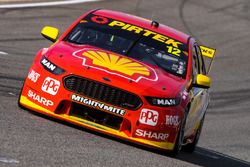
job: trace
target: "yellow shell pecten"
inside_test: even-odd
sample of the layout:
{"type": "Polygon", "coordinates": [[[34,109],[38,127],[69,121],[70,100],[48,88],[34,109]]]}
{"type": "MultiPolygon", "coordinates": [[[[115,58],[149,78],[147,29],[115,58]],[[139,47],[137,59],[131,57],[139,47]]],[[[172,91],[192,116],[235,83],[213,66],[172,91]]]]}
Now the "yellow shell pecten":
{"type": "Polygon", "coordinates": [[[108,53],[101,51],[87,51],[82,54],[82,55],[89,58],[93,60],[92,64],[107,68],[110,70],[115,71],[131,76],[137,73],[142,75],[149,76],[150,74],[150,70],[145,66],[130,59],[113,54],[108,53]]]}

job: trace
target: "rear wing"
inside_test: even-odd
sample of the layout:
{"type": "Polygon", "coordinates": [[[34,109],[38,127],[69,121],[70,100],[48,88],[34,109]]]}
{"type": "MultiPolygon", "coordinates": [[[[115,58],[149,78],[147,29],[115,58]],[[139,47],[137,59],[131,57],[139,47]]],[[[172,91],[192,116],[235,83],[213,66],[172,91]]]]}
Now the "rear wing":
{"type": "Polygon", "coordinates": [[[215,53],[216,51],[215,49],[200,45],[201,52],[203,57],[207,57],[205,58],[209,59],[208,65],[206,69],[208,75],[210,71],[215,57],[215,53]]]}

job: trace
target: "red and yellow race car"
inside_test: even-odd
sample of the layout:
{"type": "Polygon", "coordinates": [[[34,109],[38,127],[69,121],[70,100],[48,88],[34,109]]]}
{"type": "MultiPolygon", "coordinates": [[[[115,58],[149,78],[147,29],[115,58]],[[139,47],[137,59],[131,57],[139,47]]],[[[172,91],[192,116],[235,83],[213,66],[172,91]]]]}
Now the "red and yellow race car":
{"type": "Polygon", "coordinates": [[[149,20],[123,13],[108,10],[98,9],[86,13],[76,21],[58,38],[59,30],[53,27],[47,26],[42,29],[41,34],[46,38],[53,42],[52,46],[40,50],[37,54],[24,83],[18,102],[19,106],[90,129],[133,142],[158,149],[167,151],[176,156],[182,147],[191,152],[193,151],[198,141],[209,100],[208,89],[211,83],[210,79],[207,75],[210,70],[211,64],[206,65],[205,57],[213,61],[215,51],[214,49],[199,45],[192,37],[155,21],[149,20]]]}

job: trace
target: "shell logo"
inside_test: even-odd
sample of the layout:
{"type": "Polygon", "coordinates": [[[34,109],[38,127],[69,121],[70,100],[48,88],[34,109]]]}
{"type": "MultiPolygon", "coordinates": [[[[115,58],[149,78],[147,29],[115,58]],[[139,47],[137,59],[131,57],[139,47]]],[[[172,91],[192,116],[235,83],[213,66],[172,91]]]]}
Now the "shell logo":
{"type": "Polygon", "coordinates": [[[110,70],[115,71],[131,76],[137,73],[142,75],[149,76],[150,74],[150,70],[146,67],[142,65],[127,58],[121,57],[117,55],[113,54],[109,54],[105,52],[101,51],[86,51],[88,52],[83,52],[83,54],[82,55],[87,57],[93,60],[93,64],[103,67],[105,67],[109,69],[110,70]]]}
{"type": "Polygon", "coordinates": [[[110,74],[116,75],[137,82],[143,78],[147,80],[155,81],[159,79],[154,69],[144,64],[134,61],[131,59],[117,55],[115,54],[92,48],[84,48],[86,49],[79,50],[73,53],[73,57],[74,56],[83,60],[82,66],[86,66],[99,70],[104,71],[110,74]]]}

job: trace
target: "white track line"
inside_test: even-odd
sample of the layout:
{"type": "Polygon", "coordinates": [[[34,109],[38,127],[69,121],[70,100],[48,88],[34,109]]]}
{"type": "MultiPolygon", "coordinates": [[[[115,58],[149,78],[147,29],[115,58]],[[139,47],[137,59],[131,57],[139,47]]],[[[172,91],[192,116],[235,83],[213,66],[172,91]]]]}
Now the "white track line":
{"type": "Polygon", "coordinates": [[[19,163],[19,161],[14,159],[4,157],[0,157],[0,162],[7,163],[19,163]]]}
{"type": "Polygon", "coordinates": [[[8,55],[8,53],[1,51],[0,50],[0,54],[4,55],[8,55]]]}
{"type": "Polygon", "coordinates": [[[20,8],[24,8],[41,7],[50,6],[65,5],[81,3],[92,2],[101,1],[99,0],[70,0],[66,1],[60,1],[48,2],[32,3],[15,4],[12,4],[0,5],[0,9],[7,9],[20,8]]]}

